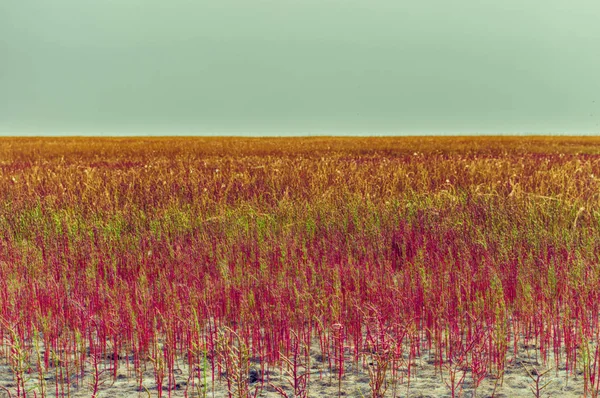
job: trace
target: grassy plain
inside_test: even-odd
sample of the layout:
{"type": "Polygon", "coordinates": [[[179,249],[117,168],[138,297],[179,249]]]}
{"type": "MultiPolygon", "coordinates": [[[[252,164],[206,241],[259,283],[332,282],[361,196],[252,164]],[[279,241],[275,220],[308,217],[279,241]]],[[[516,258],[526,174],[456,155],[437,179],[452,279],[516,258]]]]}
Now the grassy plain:
{"type": "Polygon", "coordinates": [[[70,396],[82,391],[97,397],[121,376],[135,380],[141,395],[211,396],[218,387],[225,396],[318,396],[310,387],[327,372],[337,395],[354,391],[344,382],[351,371],[365,374],[366,396],[406,396],[425,356],[447,393],[455,397],[493,379],[487,395],[500,391],[506,369],[517,364],[527,371],[534,389],[544,367],[581,380],[581,395],[597,396],[600,385],[599,318],[600,298],[600,138],[415,137],[406,138],[0,138],[0,363],[12,380],[0,385],[0,392],[15,397],[70,396]],[[268,380],[273,368],[281,372],[280,384],[268,380]],[[536,356],[535,366],[523,359],[523,353],[536,356]]]}

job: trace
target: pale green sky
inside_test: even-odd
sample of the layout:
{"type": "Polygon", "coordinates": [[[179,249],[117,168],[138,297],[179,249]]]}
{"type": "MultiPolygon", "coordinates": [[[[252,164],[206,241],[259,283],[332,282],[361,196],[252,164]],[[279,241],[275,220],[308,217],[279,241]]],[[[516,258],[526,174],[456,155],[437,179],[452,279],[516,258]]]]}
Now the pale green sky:
{"type": "Polygon", "coordinates": [[[0,134],[92,134],[96,135],[169,134],[287,135],[292,134],[600,134],[600,0],[139,0],[0,0],[0,134]]]}

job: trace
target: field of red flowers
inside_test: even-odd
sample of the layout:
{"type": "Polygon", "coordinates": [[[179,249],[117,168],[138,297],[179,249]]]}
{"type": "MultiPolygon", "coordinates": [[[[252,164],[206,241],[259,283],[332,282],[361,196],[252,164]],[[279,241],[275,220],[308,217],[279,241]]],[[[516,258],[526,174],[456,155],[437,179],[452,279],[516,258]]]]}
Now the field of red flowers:
{"type": "Polygon", "coordinates": [[[529,396],[543,396],[545,369],[553,369],[579,381],[582,395],[597,396],[600,389],[600,209],[600,138],[508,138],[412,138],[109,138],[0,138],[0,364],[0,397],[101,396],[120,378],[132,379],[139,396],[256,396],[319,397],[312,386],[326,377],[336,395],[354,395],[347,379],[353,372],[362,374],[369,389],[356,396],[405,396],[418,376],[420,363],[425,357],[447,393],[454,397],[490,383],[489,396],[501,390],[506,369],[519,363],[530,378],[529,396]],[[537,368],[523,359],[524,350],[536,357],[537,368]],[[278,371],[278,382],[268,377],[278,371]]]}

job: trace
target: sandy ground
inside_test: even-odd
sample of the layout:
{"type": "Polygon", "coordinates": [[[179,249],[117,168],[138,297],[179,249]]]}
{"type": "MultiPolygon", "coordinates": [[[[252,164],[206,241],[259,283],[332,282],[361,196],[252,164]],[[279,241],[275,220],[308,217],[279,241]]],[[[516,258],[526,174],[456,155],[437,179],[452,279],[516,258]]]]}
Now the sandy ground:
{"type": "MultiPolygon", "coordinates": [[[[535,383],[531,377],[549,370],[539,378],[541,397],[584,397],[584,377],[580,371],[568,374],[563,366],[555,368],[553,358],[545,365],[536,359],[535,350],[522,347],[516,359],[509,355],[503,378],[488,376],[476,388],[469,371],[455,396],[468,397],[534,397],[535,383]]],[[[340,382],[336,371],[331,371],[316,349],[312,349],[308,397],[372,397],[368,364],[347,362],[345,366],[345,373],[340,382]]],[[[426,353],[412,362],[410,380],[406,368],[400,368],[392,383],[390,376],[384,397],[451,397],[449,374],[446,370],[442,375],[434,365],[435,360],[426,353]]],[[[107,370],[102,376],[98,397],[158,397],[159,393],[151,365],[141,374],[142,390],[139,386],[140,375],[126,369],[124,360],[115,380],[107,370]]],[[[170,390],[166,387],[167,381],[165,377],[162,397],[228,397],[225,374],[213,383],[209,377],[205,386],[199,379],[190,380],[188,366],[181,360],[175,376],[176,386],[170,390]]],[[[278,368],[261,373],[259,363],[252,361],[248,382],[249,389],[258,397],[271,397],[294,396],[288,376],[278,368]]],[[[66,383],[59,387],[59,395],[78,397],[91,397],[93,376],[87,371],[83,376],[72,377],[69,390],[66,383]]],[[[0,397],[9,397],[7,390],[16,398],[14,374],[9,366],[3,360],[0,369],[0,397]]],[[[56,397],[56,376],[52,368],[45,376],[45,394],[49,397],[56,397]]],[[[27,396],[42,397],[40,383],[36,374],[29,374],[27,385],[30,390],[27,396]]],[[[459,368],[458,375],[463,374],[459,368]]]]}

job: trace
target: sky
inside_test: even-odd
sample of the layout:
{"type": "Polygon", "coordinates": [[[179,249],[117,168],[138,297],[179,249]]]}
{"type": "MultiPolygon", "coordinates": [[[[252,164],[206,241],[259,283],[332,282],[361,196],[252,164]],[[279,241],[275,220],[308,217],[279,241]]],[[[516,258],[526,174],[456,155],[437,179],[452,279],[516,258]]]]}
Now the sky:
{"type": "Polygon", "coordinates": [[[383,135],[542,134],[599,135],[600,127],[600,0],[103,0],[0,0],[0,135],[383,135]]]}

